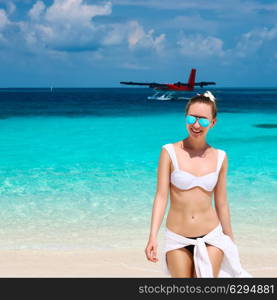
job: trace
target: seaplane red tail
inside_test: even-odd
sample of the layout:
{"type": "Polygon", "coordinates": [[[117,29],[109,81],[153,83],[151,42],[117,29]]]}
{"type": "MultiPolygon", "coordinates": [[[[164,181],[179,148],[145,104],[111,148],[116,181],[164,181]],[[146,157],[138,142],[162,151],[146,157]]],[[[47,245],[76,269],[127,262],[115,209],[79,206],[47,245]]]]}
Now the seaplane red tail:
{"type": "Polygon", "coordinates": [[[195,81],[196,73],[196,69],[192,69],[188,80],[188,85],[189,89],[193,90],[194,89],[195,81]]]}

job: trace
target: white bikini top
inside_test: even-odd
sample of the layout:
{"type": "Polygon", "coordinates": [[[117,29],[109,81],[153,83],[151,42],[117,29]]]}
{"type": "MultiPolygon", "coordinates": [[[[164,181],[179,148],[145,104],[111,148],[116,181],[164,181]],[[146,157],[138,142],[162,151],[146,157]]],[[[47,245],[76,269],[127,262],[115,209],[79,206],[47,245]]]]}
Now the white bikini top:
{"type": "Polygon", "coordinates": [[[217,168],[215,172],[211,172],[205,175],[201,176],[196,176],[188,172],[179,169],[177,161],[176,155],[173,144],[166,144],[162,146],[168,151],[170,157],[173,164],[174,170],[171,174],[171,183],[180,189],[185,190],[189,189],[196,186],[199,186],[208,191],[213,191],[214,188],[217,182],[219,172],[225,155],[225,151],[218,149],[217,168]]]}

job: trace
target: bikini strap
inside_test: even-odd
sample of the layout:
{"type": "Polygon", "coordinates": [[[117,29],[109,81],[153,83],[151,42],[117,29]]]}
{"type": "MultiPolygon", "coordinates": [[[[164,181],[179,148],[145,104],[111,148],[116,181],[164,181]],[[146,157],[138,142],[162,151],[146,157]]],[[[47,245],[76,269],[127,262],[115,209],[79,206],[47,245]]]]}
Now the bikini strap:
{"type": "Polygon", "coordinates": [[[163,149],[164,147],[167,151],[170,157],[173,164],[174,169],[178,170],[179,169],[177,161],[176,155],[173,144],[166,144],[162,146],[163,149]]]}
{"type": "Polygon", "coordinates": [[[224,151],[220,149],[218,149],[218,153],[219,151],[218,155],[217,170],[217,172],[219,172],[221,168],[223,161],[225,157],[225,151],[224,151]]]}

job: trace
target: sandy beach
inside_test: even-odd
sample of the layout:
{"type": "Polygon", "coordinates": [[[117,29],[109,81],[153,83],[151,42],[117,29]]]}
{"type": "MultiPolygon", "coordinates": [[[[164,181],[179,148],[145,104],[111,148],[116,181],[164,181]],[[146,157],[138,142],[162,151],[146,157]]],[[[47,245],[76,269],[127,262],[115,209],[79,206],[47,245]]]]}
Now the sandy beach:
{"type": "MultiPolygon", "coordinates": [[[[0,258],[0,277],[168,277],[162,273],[160,261],[157,263],[148,262],[145,258],[143,250],[133,249],[118,249],[116,250],[76,250],[72,251],[42,250],[2,250],[0,258]]],[[[249,248],[241,250],[241,263],[243,267],[255,277],[277,277],[276,254],[269,252],[265,254],[260,251],[254,251],[248,252],[249,248]],[[251,256],[246,254],[251,252],[251,256]]]]}

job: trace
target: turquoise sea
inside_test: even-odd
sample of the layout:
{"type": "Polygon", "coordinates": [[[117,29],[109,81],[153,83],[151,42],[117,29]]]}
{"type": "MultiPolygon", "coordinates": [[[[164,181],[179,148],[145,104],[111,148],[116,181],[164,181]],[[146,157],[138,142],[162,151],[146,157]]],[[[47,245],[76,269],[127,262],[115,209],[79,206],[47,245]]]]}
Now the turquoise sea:
{"type": "MultiPolygon", "coordinates": [[[[151,89],[133,88],[55,89],[51,92],[47,89],[0,89],[0,249],[73,249],[82,248],[105,249],[123,247],[145,247],[148,238],[152,206],[156,188],[157,164],[162,145],[180,140],[187,136],[184,120],[184,108],[187,100],[159,101],[147,100],[147,96],[152,94],[151,89]]],[[[225,150],[229,160],[227,192],[234,232],[241,239],[251,239],[258,246],[262,244],[276,249],[277,242],[277,89],[223,89],[210,90],[217,96],[218,112],[216,127],[208,133],[207,140],[213,147],[225,150]]]]}

